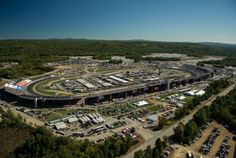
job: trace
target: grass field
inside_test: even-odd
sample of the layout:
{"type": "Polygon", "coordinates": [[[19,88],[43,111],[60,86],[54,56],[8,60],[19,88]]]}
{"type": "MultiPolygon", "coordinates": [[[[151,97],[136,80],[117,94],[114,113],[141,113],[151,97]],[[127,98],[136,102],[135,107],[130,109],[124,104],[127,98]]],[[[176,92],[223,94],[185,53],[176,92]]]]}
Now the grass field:
{"type": "Polygon", "coordinates": [[[61,116],[55,113],[50,113],[49,115],[44,118],[46,119],[44,120],[49,121],[61,118],[61,116]]]}
{"type": "Polygon", "coordinates": [[[160,111],[164,109],[158,105],[154,105],[152,106],[147,107],[147,110],[154,112],[160,111]]]}
{"type": "Polygon", "coordinates": [[[130,112],[135,109],[131,104],[127,103],[128,104],[123,104],[119,105],[111,106],[104,108],[100,108],[99,111],[101,114],[109,116],[114,116],[122,114],[129,112],[130,112]]]}
{"type": "Polygon", "coordinates": [[[79,110],[75,109],[58,109],[53,111],[55,111],[55,112],[60,114],[63,115],[70,115],[74,114],[79,110]]]}
{"type": "Polygon", "coordinates": [[[186,97],[183,101],[187,103],[187,104],[191,102],[192,102],[193,97],[187,96],[186,97]]]}
{"type": "Polygon", "coordinates": [[[41,94],[39,95],[51,96],[55,95],[62,96],[69,96],[73,95],[72,93],[68,93],[64,91],[58,90],[52,90],[50,89],[50,85],[53,83],[58,83],[62,81],[60,80],[50,79],[48,80],[47,80],[37,83],[33,88],[35,92],[41,94]]]}

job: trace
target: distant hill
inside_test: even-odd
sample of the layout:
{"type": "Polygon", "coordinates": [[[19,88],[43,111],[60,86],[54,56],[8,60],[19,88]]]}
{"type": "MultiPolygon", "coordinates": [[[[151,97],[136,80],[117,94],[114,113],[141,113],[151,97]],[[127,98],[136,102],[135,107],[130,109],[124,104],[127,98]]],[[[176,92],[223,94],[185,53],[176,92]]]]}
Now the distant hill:
{"type": "Polygon", "coordinates": [[[200,44],[204,44],[212,46],[218,46],[231,47],[236,47],[236,44],[223,43],[213,42],[200,42],[200,44]]]}
{"type": "Polygon", "coordinates": [[[152,53],[176,53],[187,54],[193,56],[211,55],[236,56],[236,46],[231,44],[213,43],[206,42],[200,43],[176,42],[164,42],[148,41],[137,39],[125,41],[111,40],[97,40],[75,39],[48,39],[44,40],[0,40],[0,55],[14,55],[18,54],[27,53],[41,55],[61,55],[65,56],[74,55],[91,55],[98,59],[107,59],[114,55],[121,55],[140,60],[142,55],[146,55],[152,53]]]}
{"type": "MultiPolygon", "coordinates": [[[[200,57],[204,55],[227,56],[229,60],[229,58],[236,57],[236,47],[225,45],[203,43],[173,42],[162,42],[139,40],[120,41],[116,40],[113,41],[109,40],[97,40],[75,39],[61,39],[31,40],[0,40],[0,62],[16,62],[19,64],[9,69],[0,69],[0,77],[9,79],[16,78],[20,78],[28,76],[32,76],[45,73],[53,70],[53,67],[45,66],[45,63],[58,61],[65,60],[70,56],[93,56],[93,58],[101,60],[104,59],[109,59],[113,56],[125,56],[133,59],[137,62],[143,59],[142,56],[151,54],[152,53],[175,53],[186,54],[190,56],[196,56],[200,57]]],[[[235,60],[231,60],[226,65],[230,64],[235,60]]]]}

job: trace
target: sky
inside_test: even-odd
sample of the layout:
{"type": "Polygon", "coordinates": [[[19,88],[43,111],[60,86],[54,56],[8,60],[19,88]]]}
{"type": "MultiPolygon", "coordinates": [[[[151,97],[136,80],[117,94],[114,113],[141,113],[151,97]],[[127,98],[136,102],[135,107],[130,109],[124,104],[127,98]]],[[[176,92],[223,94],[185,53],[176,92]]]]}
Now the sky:
{"type": "Polygon", "coordinates": [[[215,42],[232,43],[236,44],[236,0],[0,0],[0,39],[34,39],[57,38],[101,39],[114,40],[123,40],[138,39],[160,41],[193,42],[215,42]]]}

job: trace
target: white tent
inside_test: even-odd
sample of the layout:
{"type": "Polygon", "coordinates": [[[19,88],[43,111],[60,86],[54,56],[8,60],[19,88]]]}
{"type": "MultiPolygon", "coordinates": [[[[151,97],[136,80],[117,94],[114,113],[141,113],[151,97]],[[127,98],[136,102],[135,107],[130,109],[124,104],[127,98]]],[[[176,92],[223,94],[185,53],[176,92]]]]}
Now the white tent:
{"type": "Polygon", "coordinates": [[[194,94],[200,96],[206,93],[205,92],[204,90],[200,90],[196,93],[194,94]]]}
{"type": "Polygon", "coordinates": [[[133,104],[136,105],[138,107],[144,106],[150,104],[144,100],[140,101],[133,104]]]}
{"type": "Polygon", "coordinates": [[[78,118],[77,117],[73,117],[69,119],[68,118],[68,123],[71,123],[79,121],[78,120],[78,118]]]}

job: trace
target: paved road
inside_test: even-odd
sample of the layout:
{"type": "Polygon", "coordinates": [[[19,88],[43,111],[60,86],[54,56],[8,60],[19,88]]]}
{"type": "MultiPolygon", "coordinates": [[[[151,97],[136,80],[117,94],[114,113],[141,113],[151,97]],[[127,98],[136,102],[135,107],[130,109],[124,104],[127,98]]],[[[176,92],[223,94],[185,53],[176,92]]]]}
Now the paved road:
{"type": "Polygon", "coordinates": [[[217,95],[212,97],[205,101],[204,101],[191,112],[192,113],[186,116],[182,119],[181,119],[174,124],[165,129],[159,131],[155,133],[155,135],[151,138],[147,140],[141,144],[136,148],[125,155],[121,158],[133,158],[135,152],[139,150],[144,150],[149,145],[153,147],[154,147],[156,139],[161,138],[161,139],[165,136],[169,136],[174,134],[174,133],[173,129],[181,122],[183,122],[185,125],[190,120],[192,119],[194,114],[200,109],[205,106],[209,106],[218,96],[223,96],[227,94],[234,88],[235,84],[232,85],[225,89],[217,95]]]}
{"type": "Polygon", "coordinates": [[[20,111],[18,111],[14,108],[16,107],[8,107],[1,105],[0,106],[3,110],[7,112],[8,108],[9,109],[14,113],[12,114],[19,115],[23,118],[23,120],[25,119],[27,124],[33,127],[39,126],[43,126],[44,124],[45,123],[41,121],[26,114],[20,111]]]}

